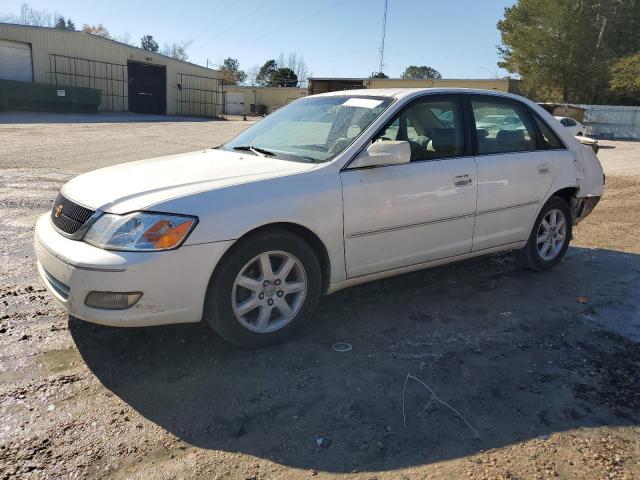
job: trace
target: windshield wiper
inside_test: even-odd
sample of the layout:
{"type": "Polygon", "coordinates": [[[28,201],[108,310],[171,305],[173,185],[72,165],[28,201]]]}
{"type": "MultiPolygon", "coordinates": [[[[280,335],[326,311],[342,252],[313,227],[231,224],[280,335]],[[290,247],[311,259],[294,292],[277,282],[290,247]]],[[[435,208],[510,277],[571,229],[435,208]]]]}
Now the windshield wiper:
{"type": "Polygon", "coordinates": [[[263,157],[268,156],[275,156],[275,153],[274,153],[270,151],[259,147],[251,146],[237,146],[232,149],[235,150],[250,151],[256,155],[263,157]]]}

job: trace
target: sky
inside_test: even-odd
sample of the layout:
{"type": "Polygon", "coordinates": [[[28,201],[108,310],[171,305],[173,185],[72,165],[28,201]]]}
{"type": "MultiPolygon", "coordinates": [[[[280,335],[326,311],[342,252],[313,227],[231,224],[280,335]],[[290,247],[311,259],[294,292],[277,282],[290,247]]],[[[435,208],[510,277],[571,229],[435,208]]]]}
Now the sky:
{"type": "MultiPolygon", "coordinates": [[[[174,41],[193,40],[189,51],[189,61],[199,64],[219,65],[225,57],[237,57],[243,70],[294,51],[302,55],[314,77],[366,77],[378,69],[384,0],[182,0],[129,1],[121,0],[31,0],[27,3],[33,8],[57,13],[72,19],[78,29],[83,23],[94,24],[102,23],[114,37],[126,32],[139,44],[140,37],[150,33],[161,46],[174,41]]],[[[514,4],[513,0],[389,0],[383,70],[389,77],[399,77],[407,65],[427,65],[439,70],[444,78],[488,78],[505,75],[505,71],[498,68],[497,46],[501,40],[495,24],[502,18],[505,7],[514,4]]],[[[23,0],[0,0],[0,14],[18,13],[23,0]]]]}

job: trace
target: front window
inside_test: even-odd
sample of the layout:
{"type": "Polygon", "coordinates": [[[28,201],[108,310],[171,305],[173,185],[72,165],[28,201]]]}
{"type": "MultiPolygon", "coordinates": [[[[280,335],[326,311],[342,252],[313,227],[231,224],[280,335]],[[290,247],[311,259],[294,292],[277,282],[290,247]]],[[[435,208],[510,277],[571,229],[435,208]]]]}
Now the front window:
{"type": "Polygon", "coordinates": [[[429,96],[424,99],[415,101],[401,111],[373,141],[381,141],[389,140],[396,141],[408,141],[411,151],[411,161],[432,160],[459,156],[463,154],[463,127],[461,111],[459,103],[456,99],[429,96]]]}
{"type": "Polygon", "coordinates": [[[273,113],[245,131],[221,148],[230,151],[247,151],[257,155],[262,155],[291,160],[322,162],[329,160],[344,150],[393,102],[393,98],[366,96],[322,96],[301,99],[273,113]]]}

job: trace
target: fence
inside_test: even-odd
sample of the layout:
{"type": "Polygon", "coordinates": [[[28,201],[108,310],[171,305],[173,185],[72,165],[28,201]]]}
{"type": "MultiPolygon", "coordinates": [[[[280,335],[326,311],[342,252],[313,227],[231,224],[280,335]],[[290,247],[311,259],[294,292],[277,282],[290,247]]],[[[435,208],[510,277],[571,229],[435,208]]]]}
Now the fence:
{"type": "Polygon", "coordinates": [[[107,111],[128,111],[127,65],[94,60],[57,54],[49,54],[50,70],[50,84],[58,86],[64,86],[87,87],[101,90],[101,101],[100,110],[107,111]]]}
{"type": "Polygon", "coordinates": [[[176,113],[180,115],[209,117],[213,117],[224,114],[225,104],[225,90],[224,81],[215,77],[202,76],[192,74],[176,73],[177,78],[176,113]]]}

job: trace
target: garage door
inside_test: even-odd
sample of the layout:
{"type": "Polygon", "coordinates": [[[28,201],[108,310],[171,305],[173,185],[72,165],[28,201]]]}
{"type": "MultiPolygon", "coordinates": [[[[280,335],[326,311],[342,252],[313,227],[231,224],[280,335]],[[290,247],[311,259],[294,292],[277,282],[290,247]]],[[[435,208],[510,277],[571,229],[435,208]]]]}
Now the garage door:
{"type": "Polygon", "coordinates": [[[245,114],[245,102],[243,93],[230,93],[230,92],[226,94],[225,113],[229,115],[241,115],[245,114]]]}
{"type": "Polygon", "coordinates": [[[29,44],[0,40],[0,79],[23,81],[33,81],[31,53],[31,48],[29,44]]]}
{"type": "Polygon", "coordinates": [[[128,61],[127,65],[128,69],[128,90],[129,110],[136,113],[159,114],[166,114],[166,67],[136,62],[128,61]]]}

